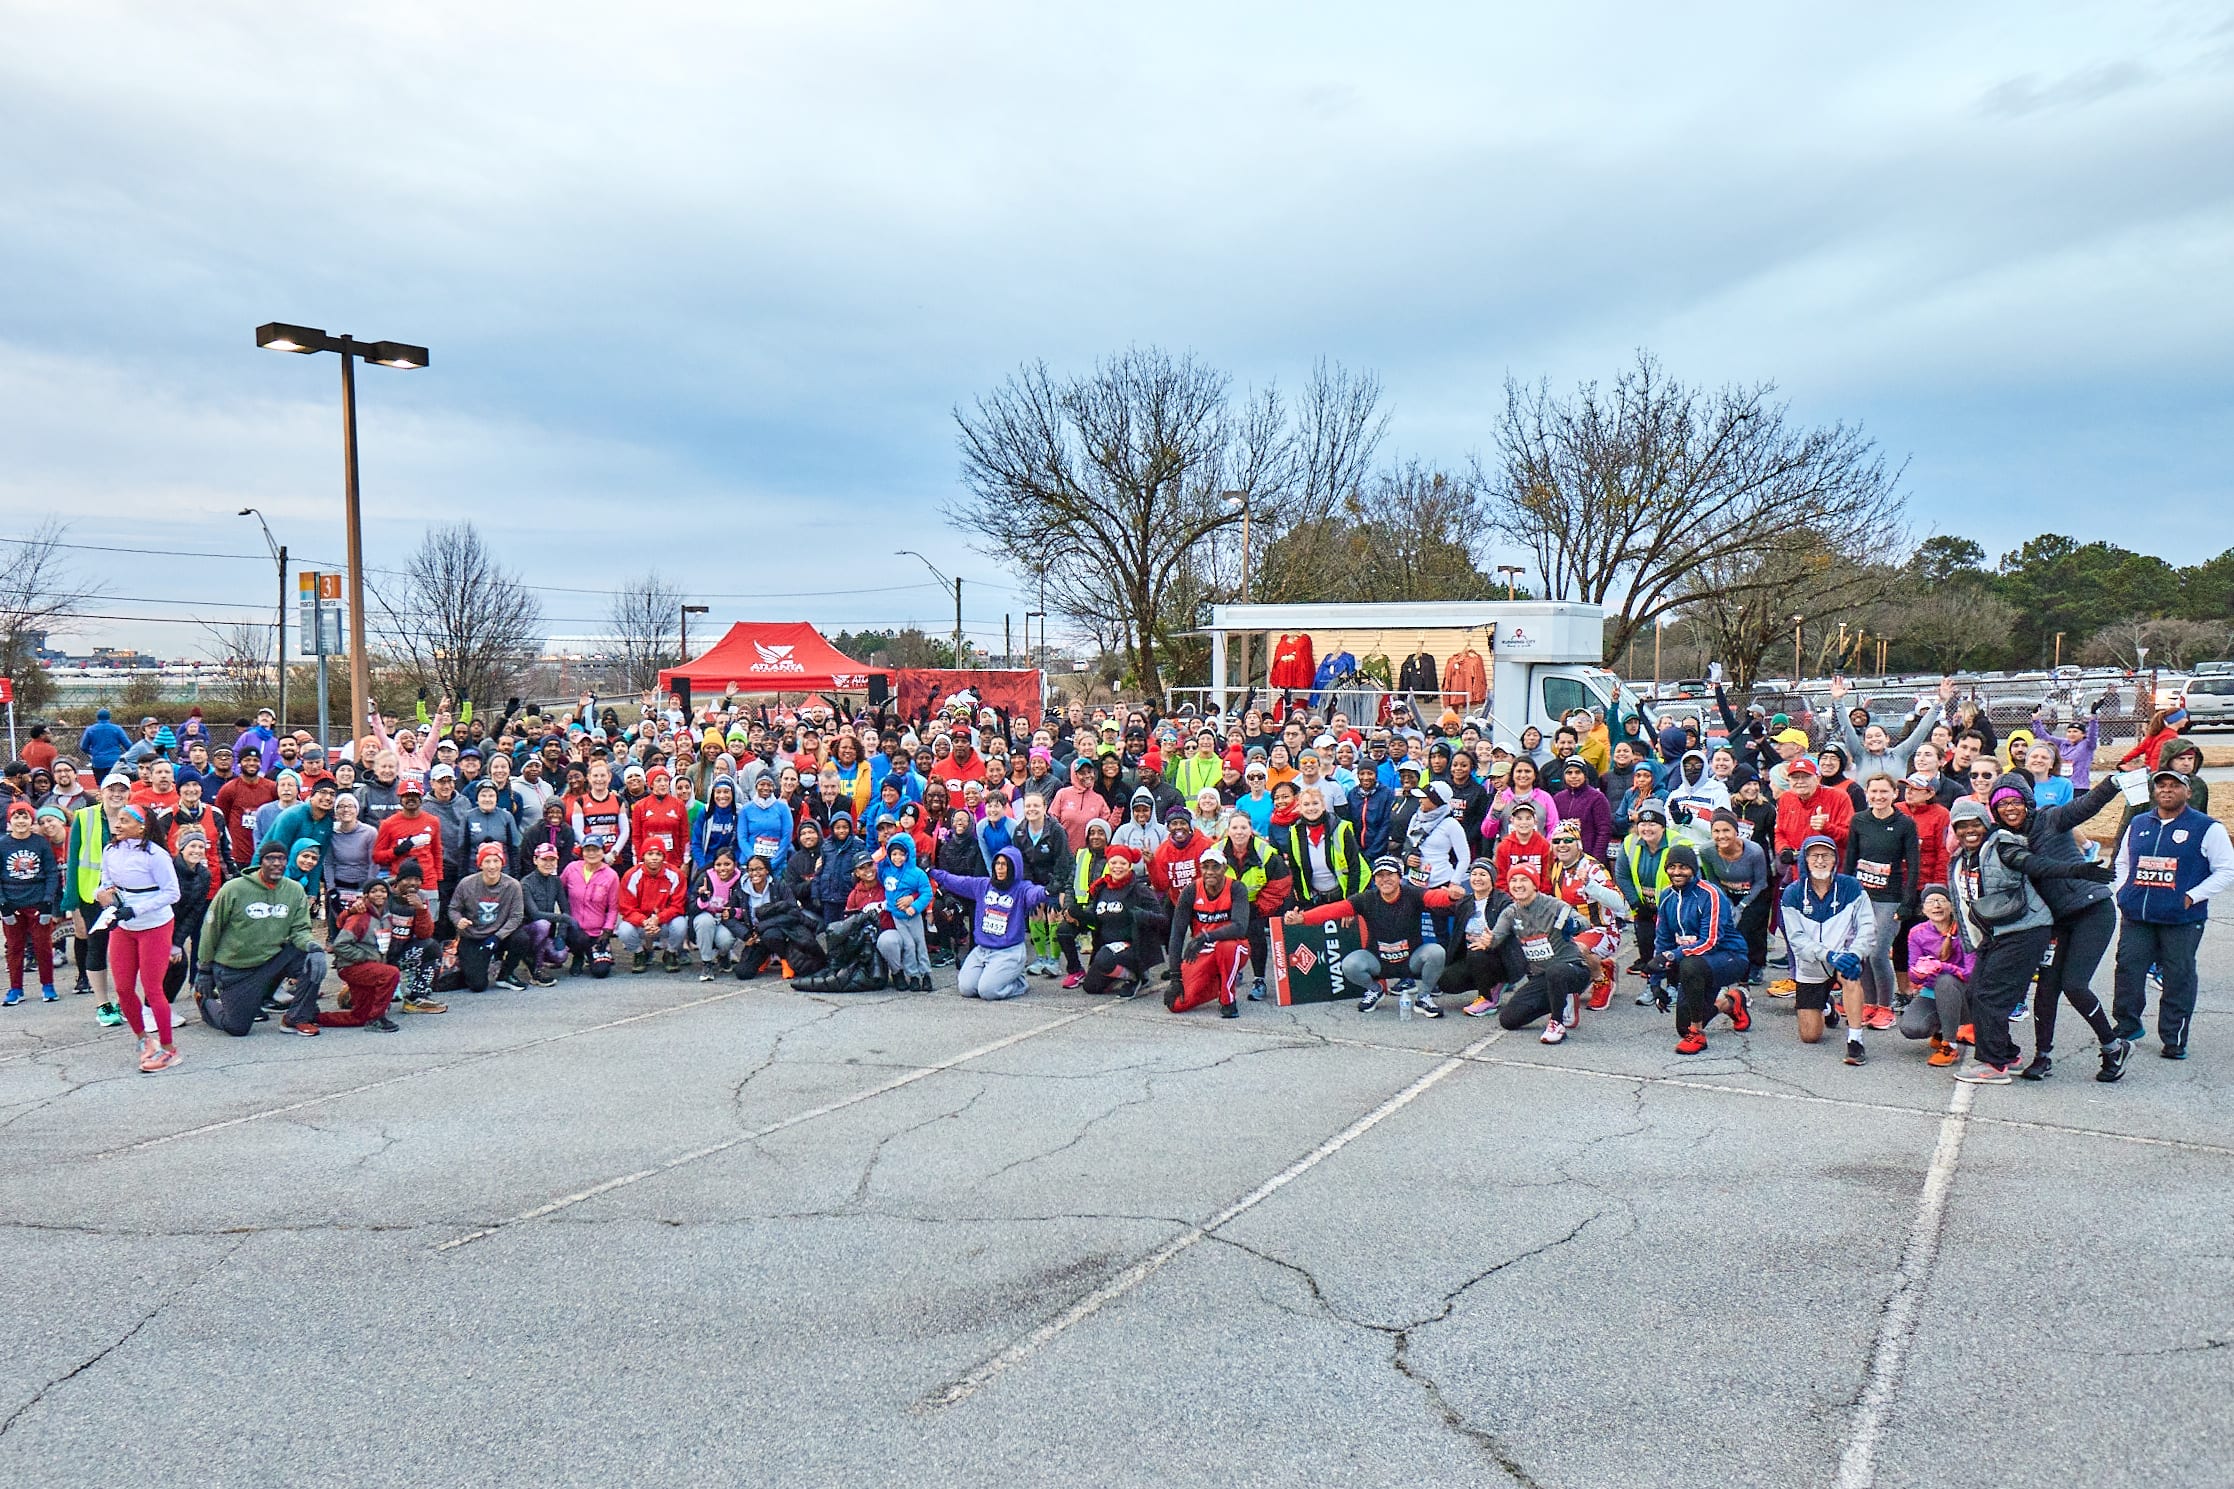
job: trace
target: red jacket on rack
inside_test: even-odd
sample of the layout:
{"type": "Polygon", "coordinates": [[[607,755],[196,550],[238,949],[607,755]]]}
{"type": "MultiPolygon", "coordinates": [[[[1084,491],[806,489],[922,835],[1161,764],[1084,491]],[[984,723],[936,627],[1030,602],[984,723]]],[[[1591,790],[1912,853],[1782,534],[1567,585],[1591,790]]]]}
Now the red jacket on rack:
{"type": "Polygon", "coordinates": [[[1283,633],[1272,651],[1267,683],[1274,689],[1309,691],[1313,685],[1315,666],[1313,642],[1309,634],[1292,636],[1283,633]]]}
{"type": "Polygon", "coordinates": [[[1487,698],[1487,682],[1483,659],[1477,651],[1469,647],[1449,658],[1445,666],[1443,680],[1443,694],[1445,702],[1450,704],[1479,705],[1487,698]]]}

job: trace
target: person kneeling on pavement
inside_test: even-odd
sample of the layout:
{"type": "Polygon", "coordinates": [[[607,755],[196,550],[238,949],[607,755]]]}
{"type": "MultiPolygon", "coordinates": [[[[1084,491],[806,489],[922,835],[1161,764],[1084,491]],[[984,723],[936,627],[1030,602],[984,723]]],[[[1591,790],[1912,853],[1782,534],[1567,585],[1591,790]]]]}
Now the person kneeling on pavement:
{"type": "Polygon", "coordinates": [[[1867,1059],[1862,1036],[1867,1026],[1861,977],[1862,963],[1874,949],[1875,917],[1859,878],[1837,872],[1840,850],[1830,835],[1818,834],[1807,837],[1799,847],[1800,876],[1782,892],[1782,926],[1792,954],[1797,993],[1796,1021],[1801,1042],[1816,1043],[1827,1026],[1836,1026],[1840,1010],[1831,1006],[1831,992],[1838,991],[1848,1032],[1846,1063],[1861,1066],[1867,1059]]]}
{"type": "Polygon", "coordinates": [[[936,886],[973,904],[972,947],[958,972],[957,985],[963,996],[995,1001],[1019,997],[1029,990],[1024,969],[1030,953],[1026,938],[1029,919],[1051,898],[1045,888],[1024,878],[1022,855],[1013,844],[998,850],[987,877],[962,876],[935,869],[931,876],[936,886]]]}
{"type": "Polygon", "coordinates": [[[267,1017],[266,1006],[284,982],[293,985],[283,1022],[300,1035],[318,1033],[318,990],[327,962],[312,936],[309,900],[300,885],[286,875],[288,847],[273,839],[260,847],[256,872],[226,881],[213,899],[205,916],[195,983],[197,1003],[203,1023],[236,1037],[246,1036],[256,1022],[267,1017]]]}
{"type": "Polygon", "coordinates": [[[386,920],[389,936],[383,958],[400,972],[400,1009],[407,1014],[442,1014],[448,1007],[431,996],[442,958],[442,942],[437,938],[433,906],[425,891],[421,864],[415,856],[402,858],[389,886],[386,920]]]}
{"type": "Polygon", "coordinates": [[[335,927],[329,953],[344,989],[337,999],[341,1006],[319,1013],[320,1027],[369,1027],[382,1032],[396,1032],[399,1026],[386,1016],[402,979],[399,969],[386,961],[393,939],[388,923],[390,885],[385,878],[370,879],[335,927]]]}
{"type": "Polygon", "coordinates": [[[1221,1005],[1221,1018],[1239,1017],[1236,989],[1249,952],[1250,898],[1245,888],[1232,877],[1222,849],[1213,849],[1197,860],[1194,883],[1180,895],[1167,942],[1167,964],[1174,974],[1164,1000],[1171,1012],[1184,1012],[1216,999],[1221,1005]]]}
{"type": "MultiPolygon", "coordinates": [[[[533,943],[521,933],[524,916],[524,898],[520,883],[505,872],[507,851],[502,843],[487,841],[476,852],[478,871],[461,882],[452,895],[449,914],[458,928],[457,970],[461,985],[471,992],[485,992],[491,985],[492,964],[501,953],[504,967],[533,954],[533,943]]],[[[502,985],[520,991],[525,986],[506,973],[499,978],[502,985]]]]}
{"type": "Polygon", "coordinates": [[[633,955],[632,974],[647,971],[655,945],[663,953],[663,969],[670,972],[679,970],[683,946],[689,927],[687,889],[679,873],[667,864],[663,847],[653,842],[644,846],[639,863],[622,878],[618,902],[619,917],[616,934],[622,948],[633,955]]]}
{"type": "Polygon", "coordinates": [[[1362,988],[1359,1011],[1369,1012],[1383,999],[1390,979],[1415,978],[1423,988],[1416,1005],[1423,1016],[1438,1019],[1444,1013],[1434,996],[1448,957],[1444,945],[1423,938],[1422,915],[1429,911],[1445,911],[1469,897],[1470,883],[1465,881],[1429,890],[1405,880],[1402,860],[1386,854],[1373,862],[1371,881],[1362,893],[1307,910],[1287,912],[1285,924],[1315,924],[1355,917],[1360,922],[1361,948],[1344,956],[1339,967],[1344,980],[1362,988]]]}
{"type": "Polygon", "coordinates": [[[1544,1019],[1540,1044],[1561,1044],[1578,1023],[1592,975],[1577,939],[1592,929],[1584,917],[1559,896],[1539,890],[1535,874],[1525,866],[1513,866],[1505,884],[1509,899],[1487,931],[1486,952],[1517,944],[1527,972],[1504,994],[1496,1010],[1501,1027],[1516,1031],[1544,1019]]]}
{"type": "Polygon", "coordinates": [[[1664,872],[1669,887],[1658,896],[1655,923],[1655,964],[1676,986],[1677,1053],[1698,1054],[1707,1048],[1705,1028],[1717,1013],[1728,1013],[1735,1031],[1746,1032],[1752,1024],[1743,984],[1749,972],[1746,942],[1738,929],[1737,910],[1719,885],[1700,878],[1697,850],[1684,843],[1668,850],[1664,872]]]}
{"type": "Polygon", "coordinates": [[[1960,1030],[1967,1019],[1967,984],[1975,960],[1956,923],[1952,892],[1942,883],[1924,886],[1919,897],[1925,919],[1910,930],[1908,937],[1908,970],[1915,994],[1898,1015],[1898,1029],[1908,1040],[1930,1040],[1929,1065],[1943,1068],[1961,1062],[1960,1030]]]}
{"type": "Polygon", "coordinates": [[[1102,874],[1093,881],[1078,908],[1080,926],[1092,935],[1094,950],[1083,979],[1084,991],[1095,996],[1112,992],[1128,999],[1136,994],[1147,978],[1149,947],[1163,945],[1169,933],[1163,903],[1137,870],[1139,850],[1125,843],[1112,844],[1102,874]]]}
{"type": "Polygon", "coordinates": [[[772,961],[795,968],[814,965],[820,958],[809,918],[789,885],[775,876],[767,858],[755,852],[745,863],[738,899],[744,918],[737,930],[736,977],[741,981],[755,977],[772,961]]]}

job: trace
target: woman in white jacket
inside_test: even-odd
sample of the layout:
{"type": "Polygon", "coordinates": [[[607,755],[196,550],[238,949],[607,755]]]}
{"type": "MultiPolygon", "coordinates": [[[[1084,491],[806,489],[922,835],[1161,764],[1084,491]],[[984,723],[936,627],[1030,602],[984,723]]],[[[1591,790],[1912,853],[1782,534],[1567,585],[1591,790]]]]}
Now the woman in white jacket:
{"type": "MultiPolygon", "coordinates": [[[[1435,781],[1417,792],[1424,802],[1408,828],[1405,863],[1412,881],[1430,889],[1461,883],[1470,863],[1464,826],[1453,807],[1454,794],[1448,782],[1435,781]]],[[[1437,938],[1446,949],[1459,945],[1455,910],[1428,911],[1437,938]]]]}

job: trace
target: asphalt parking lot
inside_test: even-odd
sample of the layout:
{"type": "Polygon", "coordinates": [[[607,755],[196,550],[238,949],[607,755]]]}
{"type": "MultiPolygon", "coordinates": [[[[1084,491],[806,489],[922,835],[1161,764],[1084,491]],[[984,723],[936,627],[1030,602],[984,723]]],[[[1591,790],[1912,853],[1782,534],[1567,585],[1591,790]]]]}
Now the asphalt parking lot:
{"type": "Polygon", "coordinates": [[[779,984],[651,975],[453,998],[451,1014],[310,1039],[183,1030],[179,1070],[143,1078],[121,1033],[96,1030],[86,998],[9,1010],[0,1024],[0,1256],[13,1283],[0,1307],[0,1482],[23,1485],[1028,1484],[2234,1484],[2225,1405],[2234,1377],[2233,933],[2218,923],[2205,944],[2205,1008],[2185,1064],[2142,1047],[2124,1084],[2098,1086],[2083,1025],[2066,1013],[2055,1080],[1972,1091],[1882,1033],[1864,1070],[1797,1043],[1788,1002],[1694,1059],[1675,1056],[1667,1020],[1622,998],[1558,1049],[1486,1022],[1252,1005],[1237,1022],[1056,990],[995,1006],[937,993],[807,997],[779,984]]]}

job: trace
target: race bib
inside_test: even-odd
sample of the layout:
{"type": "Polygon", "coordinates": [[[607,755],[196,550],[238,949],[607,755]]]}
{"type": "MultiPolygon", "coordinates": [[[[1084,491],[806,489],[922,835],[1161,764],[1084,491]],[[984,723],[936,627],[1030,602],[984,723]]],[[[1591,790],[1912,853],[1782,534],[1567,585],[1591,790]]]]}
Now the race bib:
{"type": "Polygon", "coordinates": [[[1375,950],[1378,957],[1385,963],[1409,962],[1412,952],[1412,946],[1409,941],[1385,942],[1377,943],[1375,950]]]}
{"type": "Polygon", "coordinates": [[[998,937],[1004,935],[1009,921],[1009,911],[1005,909],[989,909],[985,910],[981,918],[983,931],[988,937],[998,937]]]}
{"type": "Polygon", "coordinates": [[[375,944],[383,957],[388,953],[392,937],[389,931],[382,929],[375,932],[375,944]]]}
{"type": "Polygon", "coordinates": [[[1554,954],[1550,936],[1542,933],[1532,933],[1521,936],[1521,946],[1525,957],[1530,963],[1550,960],[1554,954]]]}
{"type": "Polygon", "coordinates": [[[1111,941],[1103,948],[1113,954],[1121,954],[1128,950],[1130,943],[1126,941],[1111,941]]]}
{"type": "Polygon", "coordinates": [[[1881,889],[1889,886],[1892,872],[1890,864],[1866,860],[1858,860],[1856,876],[1864,887],[1870,889],[1881,889]]]}
{"type": "Polygon", "coordinates": [[[773,836],[762,835],[754,837],[752,853],[772,861],[776,855],[778,844],[773,836]]]}
{"type": "Polygon", "coordinates": [[[253,831],[255,824],[255,813],[253,809],[241,814],[240,824],[243,829],[253,831]]]}
{"type": "Polygon", "coordinates": [[[2048,945],[2044,948],[2039,965],[2044,968],[2051,967],[2055,964],[2057,947],[2055,942],[2051,940],[2048,945]]]}
{"type": "Polygon", "coordinates": [[[1755,837],[1756,825],[1751,819],[1740,818],[1736,826],[1742,840],[1750,841],[1755,837]]]}
{"type": "Polygon", "coordinates": [[[2142,888],[2173,888],[2176,884],[2177,858],[2172,856],[2143,855],[2134,864],[2133,883],[2142,888]]]}

